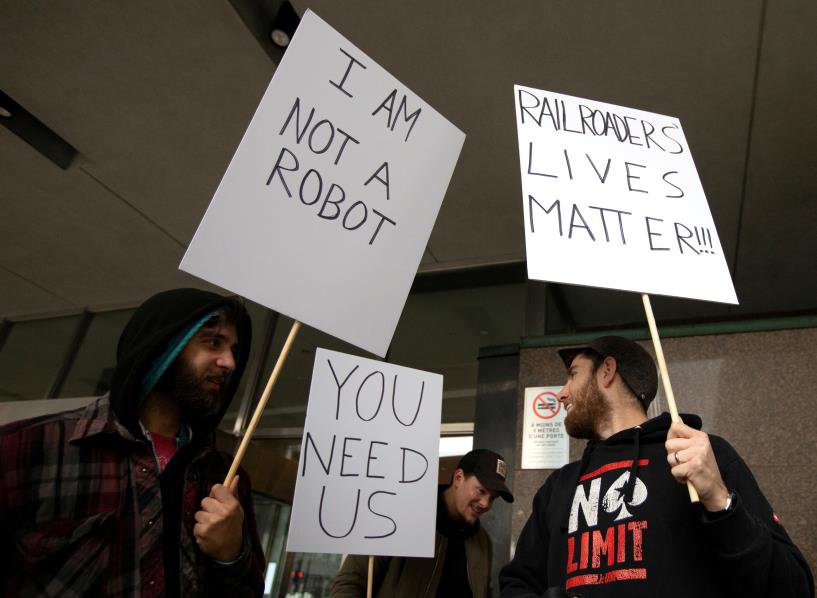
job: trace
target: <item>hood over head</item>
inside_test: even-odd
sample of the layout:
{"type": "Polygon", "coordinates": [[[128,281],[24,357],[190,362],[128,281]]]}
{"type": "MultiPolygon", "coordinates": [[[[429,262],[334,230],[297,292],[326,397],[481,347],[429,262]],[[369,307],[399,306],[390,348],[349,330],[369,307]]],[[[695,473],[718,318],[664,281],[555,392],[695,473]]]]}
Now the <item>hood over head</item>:
{"type": "Polygon", "coordinates": [[[111,405],[120,422],[137,437],[142,436],[138,422],[138,410],[145,393],[143,388],[146,378],[156,370],[156,362],[174,353],[172,346],[182,339],[186,345],[185,333],[198,326],[211,314],[215,314],[234,302],[239,302],[240,308],[236,329],[238,337],[238,348],[235,358],[236,366],[230,377],[224,393],[224,401],[219,412],[198,422],[188,422],[196,435],[209,434],[215,429],[226,411],[235,393],[248,360],[251,340],[251,325],[249,315],[237,296],[225,297],[211,292],[190,288],[182,288],[159,293],[146,300],[135,312],[121,334],[117,349],[117,362],[112,378],[110,394],[111,405]]]}

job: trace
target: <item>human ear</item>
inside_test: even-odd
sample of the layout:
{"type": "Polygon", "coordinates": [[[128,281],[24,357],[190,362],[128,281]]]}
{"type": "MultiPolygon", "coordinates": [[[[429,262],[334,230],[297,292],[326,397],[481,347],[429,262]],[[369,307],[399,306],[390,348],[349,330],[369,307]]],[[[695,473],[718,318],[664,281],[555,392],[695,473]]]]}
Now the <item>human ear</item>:
{"type": "Polygon", "coordinates": [[[602,376],[602,383],[604,387],[609,387],[614,381],[617,371],[617,364],[615,358],[608,356],[604,360],[600,368],[602,376]]]}

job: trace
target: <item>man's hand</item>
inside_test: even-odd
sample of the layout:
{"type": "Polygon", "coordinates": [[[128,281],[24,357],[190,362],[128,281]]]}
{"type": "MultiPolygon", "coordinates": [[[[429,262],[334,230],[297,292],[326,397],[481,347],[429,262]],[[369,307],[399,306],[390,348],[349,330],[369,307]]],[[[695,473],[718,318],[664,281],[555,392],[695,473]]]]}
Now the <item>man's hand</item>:
{"type": "Polygon", "coordinates": [[[698,494],[701,502],[708,512],[716,512],[726,508],[729,492],[722,478],[711,447],[708,434],[690,427],[680,422],[674,422],[669,429],[665,445],[667,452],[667,460],[671,468],[671,473],[680,484],[691,482],[698,494]]]}
{"type": "Polygon", "coordinates": [[[244,514],[240,503],[237,498],[238,475],[232,481],[229,488],[221,484],[215,484],[211,489],[210,495],[201,501],[202,510],[195,513],[195,524],[193,531],[197,544],[204,554],[211,558],[221,561],[228,562],[237,559],[241,553],[243,538],[243,522],[244,514]]]}

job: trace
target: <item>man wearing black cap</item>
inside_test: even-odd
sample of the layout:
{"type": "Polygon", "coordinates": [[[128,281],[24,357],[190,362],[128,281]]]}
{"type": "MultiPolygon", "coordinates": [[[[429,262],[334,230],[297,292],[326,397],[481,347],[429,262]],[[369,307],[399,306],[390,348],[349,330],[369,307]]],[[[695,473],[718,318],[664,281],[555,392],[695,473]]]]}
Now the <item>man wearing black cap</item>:
{"type": "Polygon", "coordinates": [[[724,439],[701,432],[701,418],[685,415],[682,422],[671,422],[668,413],[649,420],[645,413],[658,388],[654,360],[640,345],[620,337],[608,336],[594,340],[586,346],[558,351],[567,368],[567,381],[557,397],[566,409],[565,428],[571,436],[589,441],[581,459],[552,473],[534,497],[531,515],[520,535],[513,560],[500,573],[502,598],[551,596],[610,597],[789,597],[814,596],[814,584],[808,565],[789,538],[743,460],[724,439]],[[700,504],[691,503],[685,485],[689,481],[700,496],[700,504]]]}
{"type": "MultiPolygon", "coordinates": [[[[508,502],[513,502],[513,496],[506,484],[506,465],[502,456],[486,449],[475,449],[461,459],[449,485],[440,486],[438,497],[437,524],[434,558],[376,557],[374,565],[373,596],[381,598],[446,597],[462,597],[487,598],[491,597],[490,582],[492,547],[489,535],[479,526],[479,518],[491,509],[495,499],[500,496],[508,502]]],[[[345,560],[335,580],[331,594],[332,598],[361,598],[366,596],[368,573],[368,558],[364,556],[350,555],[345,560]]]]}

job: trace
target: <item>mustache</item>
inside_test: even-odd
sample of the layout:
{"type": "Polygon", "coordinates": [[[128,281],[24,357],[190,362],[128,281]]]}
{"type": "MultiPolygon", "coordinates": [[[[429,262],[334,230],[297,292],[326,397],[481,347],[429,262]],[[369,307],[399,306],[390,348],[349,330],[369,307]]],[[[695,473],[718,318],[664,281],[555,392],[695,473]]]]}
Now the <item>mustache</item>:
{"type": "Polygon", "coordinates": [[[207,373],[203,376],[203,380],[209,382],[214,383],[219,385],[220,389],[224,389],[227,385],[230,379],[230,373],[226,373],[219,371],[212,371],[207,373]]]}

